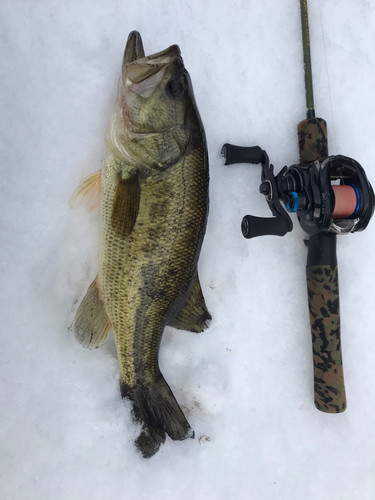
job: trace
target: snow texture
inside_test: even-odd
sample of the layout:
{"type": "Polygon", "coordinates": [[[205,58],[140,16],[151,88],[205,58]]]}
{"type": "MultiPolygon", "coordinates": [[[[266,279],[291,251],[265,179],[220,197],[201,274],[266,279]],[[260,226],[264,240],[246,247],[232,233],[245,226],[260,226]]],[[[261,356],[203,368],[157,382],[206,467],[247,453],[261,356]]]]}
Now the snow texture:
{"type": "MultiPolygon", "coordinates": [[[[320,414],[314,407],[311,343],[305,279],[306,250],[302,232],[294,216],[294,230],[283,238],[267,236],[246,242],[239,229],[244,214],[270,216],[267,205],[259,192],[260,166],[239,165],[225,168],[219,153],[223,142],[260,146],[267,151],[277,170],[298,160],[296,124],[305,117],[303,65],[299,2],[295,0],[230,1],[98,0],[67,1],[3,0],[1,7],[1,237],[0,462],[0,500],[54,499],[250,500],[373,500],[375,496],[375,305],[374,221],[365,232],[338,238],[343,355],[348,407],[343,415],[320,414]],[[207,136],[210,160],[210,215],[199,266],[202,287],[213,319],[208,330],[198,335],[166,328],[160,354],[161,368],[197,436],[181,443],[168,440],[154,458],[145,461],[133,446],[140,428],[132,422],[129,402],[120,399],[116,353],[113,337],[100,349],[89,352],[76,343],[69,328],[78,304],[97,271],[97,215],[69,209],[67,200],[82,178],[100,167],[105,128],[114,102],[124,46],[129,32],[136,29],[141,33],[147,55],[177,42],[191,77],[207,136]]],[[[375,185],[374,147],[375,85],[375,6],[370,0],[320,0],[309,4],[316,111],[328,122],[330,153],[351,156],[360,162],[375,185]]]]}

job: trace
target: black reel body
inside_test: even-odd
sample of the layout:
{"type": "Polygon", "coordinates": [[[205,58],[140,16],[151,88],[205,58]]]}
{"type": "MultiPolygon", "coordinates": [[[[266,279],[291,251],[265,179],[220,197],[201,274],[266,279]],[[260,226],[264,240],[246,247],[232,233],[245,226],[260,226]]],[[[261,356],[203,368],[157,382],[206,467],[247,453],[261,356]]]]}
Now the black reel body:
{"type": "Polygon", "coordinates": [[[296,211],[302,228],[309,234],[315,234],[319,232],[330,232],[338,234],[360,231],[366,228],[374,211],[374,194],[371,186],[361,165],[353,159],[340,155],[326,157],[306,165],[293,165],[289,167],[280,182],[280,194],[289,212],[296,211]],[[331,184],[338,181],[340,184],[331,184]],[[347,189],[341,189],[344,185],[347,189]]]}
{"type": "Polygon", "coordinates": [[[224,144],[222,151],[226,165],[237,163],[262,163],[262,168],[260,192],[264,195],[274,217],[270,218],[262,218],[248,215],[243,218],[242,227],[243,235],[248,238],[264,235],[275,235],[282,236],[294,228],[288,212],[296,212],[300,223],[305,232],[311,235],[322,233],[344,234],[362,230],[366,228],[373,214],[375,203],[373,190],[361,165],[353,159],[342,155],[329,156],[304,165],[293,165],[289,167],[284,167],[275,177],[273,171],[273,165],[269,163],[267,153],[258,146],[247,148],[224,144]],[[285,209],[280,202],[284,203],[285,209]]]}

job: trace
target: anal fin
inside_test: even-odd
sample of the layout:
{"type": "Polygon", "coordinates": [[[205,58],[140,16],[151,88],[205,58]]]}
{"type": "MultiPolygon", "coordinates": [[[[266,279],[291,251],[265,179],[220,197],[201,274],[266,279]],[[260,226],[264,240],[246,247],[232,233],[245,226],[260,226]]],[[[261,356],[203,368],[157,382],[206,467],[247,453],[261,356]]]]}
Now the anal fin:
{"type": "Polygon", "coordinates": [[[111,328],[111,324],[105,312],[102,300],[101,300],[96,278],[90,286],[77,311],[73,326],[76,340],[86,348],[94,348],[98,347],[104,343],[110,332],[111,328]]]}
{"type": "Polygon", "coordinates": [[[197,333],[204,331],[208,326],[207,321],[213,319],[207,309],[199,281],[198,273],[197,273],[191,292],[183,308],[175,320],[168,324],[175,328],[192,332],[197,333]]]}

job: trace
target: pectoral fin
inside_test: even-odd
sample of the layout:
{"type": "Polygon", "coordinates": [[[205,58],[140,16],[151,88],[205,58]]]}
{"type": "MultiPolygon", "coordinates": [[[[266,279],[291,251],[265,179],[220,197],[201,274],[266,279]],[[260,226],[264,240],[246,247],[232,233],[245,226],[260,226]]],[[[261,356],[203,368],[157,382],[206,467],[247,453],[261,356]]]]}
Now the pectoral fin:
{"type": "Polygon", "coordinates": [[[111,324],[105,312],[102,300],[101,300],[96,280],[95,279],[88,289],[88,290],[77,311],[73,326],[75,333],[76,340],[84,347],[89,348],[96,348],[103,344],[110,332],[111,328],[111,324]]]}
{"type": "Polygon", "coordinates": [[[91,212],[98,207],[100,200],[101,176],[100,170],[88,176],[82,181],[70,197],[69,204],[70,208],[76,208],[83,205],[87,207],[90,213],[91,212]]]}
{"type": "Polygon", "coordinates": [[[207,309],[199,281],[198,273],[197,272],[193,287],[187,300],[182,310],[175,320],[168,325],[178,329],[199,333],[208,327],[207,321],[213,319],[207,309]]]}
{"type": "Polygon", "coordinates": [[[133,229],[138,215],[140,198],[140,190],[138,176],[139,175],[135,174],[127,179],[123,179],[119,176],[115,192],[113,205],[112,220],[113,225],[125,236],[129,236],[133,229]]]}

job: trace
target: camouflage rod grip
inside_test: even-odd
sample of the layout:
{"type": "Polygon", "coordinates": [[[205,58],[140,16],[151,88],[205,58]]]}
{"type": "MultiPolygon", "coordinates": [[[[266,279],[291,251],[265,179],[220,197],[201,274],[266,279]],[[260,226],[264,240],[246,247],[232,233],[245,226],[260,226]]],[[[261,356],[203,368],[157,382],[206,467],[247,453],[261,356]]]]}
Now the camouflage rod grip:
{"type": "Polygon", "coordinates": [[[339,413],[345,411],[347,405],[346,400],[343,371],[340,331],[340,318],[338,272],[336,254],[336,235],[328,233],[324,234],[311,235],[308,244],[308,258],[306,271],[313,352],[314,376],[314,398],[315,406],[321,411],[329,413],[339,413]]]}
{"type": "Polygon", "coordinates": [[[304,165],[312,162],[320,158],[328,157],[327,127],[326,121],[321,118],[312,118],[304,120],[298,124],[298,134],[300,157],[300,164],[304,165]]]}

